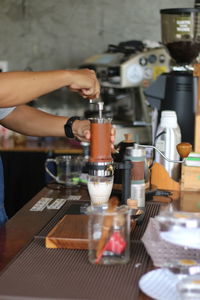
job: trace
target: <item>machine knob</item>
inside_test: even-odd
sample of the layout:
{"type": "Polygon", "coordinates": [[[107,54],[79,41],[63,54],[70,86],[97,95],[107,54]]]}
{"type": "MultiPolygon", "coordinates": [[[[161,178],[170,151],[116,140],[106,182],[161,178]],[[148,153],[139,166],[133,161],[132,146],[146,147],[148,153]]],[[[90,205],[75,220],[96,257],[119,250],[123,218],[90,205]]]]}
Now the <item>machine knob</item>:
{"type": "Polygon", "coordinates": [[[119,66],[115,66],[117,67],[109,67],[107,71],[108,71],[108,76],[112,77],[115,76],[120,76],[120,70],[119,66]]]}
{"type": "Polygon", "coordinates": [[[124,134],[125,139],[124,142],[127,143],[133,143],[133,138],[131,133],[128,133],[124,134]]]}
{"type": "Polygon", "coordinates": [[[188,157],[188,156],[192,150],[192,145],[189,143],[183,142],[179,144],[176,147],[179,154],[181,158],[185,158],[188,157]]]}

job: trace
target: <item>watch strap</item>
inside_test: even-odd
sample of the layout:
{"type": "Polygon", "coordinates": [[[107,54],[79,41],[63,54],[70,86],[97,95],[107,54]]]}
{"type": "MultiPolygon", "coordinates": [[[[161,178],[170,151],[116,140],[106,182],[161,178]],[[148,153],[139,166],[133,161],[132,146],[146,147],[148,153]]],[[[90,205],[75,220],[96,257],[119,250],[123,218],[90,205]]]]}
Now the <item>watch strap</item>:
{"type": "Polygon", "coordinates": [[[64,126],[65,134],[68,138],[74,138],[73,129],[72,131],[72,126],[75,120],[80,120],[80,117],[76,116],[71,117],[69,118],[64,126]]]}

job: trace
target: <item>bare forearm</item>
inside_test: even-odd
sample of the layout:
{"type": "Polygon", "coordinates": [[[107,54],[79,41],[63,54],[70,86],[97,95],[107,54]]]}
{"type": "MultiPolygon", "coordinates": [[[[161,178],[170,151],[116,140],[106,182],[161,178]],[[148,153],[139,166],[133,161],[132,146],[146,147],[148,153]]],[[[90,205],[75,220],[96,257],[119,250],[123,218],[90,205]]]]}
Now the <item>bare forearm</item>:
{"type": "Polygon", "coordinates": [[[30,72],[6,72],[0,73],[0,108],[15,106],[19,105],[24,104],[43,95],[51,92],[62,87],[66,86],[73,91],[80,93],[82,97],[87,98],[94,98],[99,96],[100,89],[99,84],[96,78],[94,71],[86,69],[80,70],[56,70],[52,71],[30,72]]]}
{"type": "MultiPolygon", "coordinates": [[[[20,133],[25,135],[43,137],[49,136],[58,137],[65,137],[65,132],[64,127],[69,117],[61,116],[57,116],[50,114],[44,112],[26,105],[20,105],[15,108],[8,116],[1,120],[0,124],[12,130],[20,133]]],[[[88,141],[90,138],[90,122],[87,120],[75,120],[72,126],[72,132],[76,138],[82,141],[88,141]]]]}
{"type": "MultiPolygon", "coordinates": [[[[19,105],[6,117],[0,121],[0,124],[12,130],[20,133],[25,135],[43,137],[48,136],[61,137],[65,137],[65,132],[64,127],[69,117],[61,116],[57,116],[50,114],[44,112],[26,105],[19,105]]],[[[75,120],[72,126],[72,131],[75,137],[81,141],[90,141],[90,122],[87,120],[75,120]]],[[[111,138],[112,148],[113,148],[115,132],[114,128],[112,128],[111,133],[111,138]]]]}
{"type": "Polygon", "coordinates": [[[48,93],[52,91],[68,85],[70,84],[70,77],[68,71],[58,70],[60,71],[36,72],[10,72],[0,73],[0,107],[5,107],[14,106],[26,103],[40,96],[48,93]]]}
{"type": "Polygon", "coordinates": [[[36,109],[25,105],[17,106],[14,111],[1,121],[2,125],[10,129],[18,132],[25,135],[34,136],[61,136],[59,137],[65,136],[64,128],[64,124],[65,124],[68,118],[66,117],[55,116],[36,109]]]}

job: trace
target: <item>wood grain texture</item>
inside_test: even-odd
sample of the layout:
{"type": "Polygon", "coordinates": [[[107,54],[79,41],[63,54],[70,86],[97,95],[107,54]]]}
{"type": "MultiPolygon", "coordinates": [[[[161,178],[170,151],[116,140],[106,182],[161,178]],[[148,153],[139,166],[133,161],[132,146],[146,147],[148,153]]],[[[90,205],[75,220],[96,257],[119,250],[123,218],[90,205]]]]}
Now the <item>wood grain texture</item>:
{"type": "Polygon", "coordinates": [[[182,167],[181,182],[181,190],[188,191],[195,191],[200,192],[200,167],[188,166],[183,165],[182,167]]]}
{"type": "Polygon", "coordinates": [[[88,216],[84,215],[66,215],[58,222],[54,228],[50,231],[45,240],[45,244],[47,248],[55,248],[78,249],[88,249],[88,216]]]}
{"type": "Polygon", "coordinates": [[[180,189],[180,184],[172,179],[169,175],[165,168],[160,164],[155,162],[151,169],[151,185],[153,185],[157,186],[158,189],[171,190],[179,191],[180,189]]]}
{"type": "Polygon", "coordinates": [[[196,113],[195,120],[195,144],[194,151],[196,152],[200,152],[200,113],[199,115],[197,114],[196,113]]]}

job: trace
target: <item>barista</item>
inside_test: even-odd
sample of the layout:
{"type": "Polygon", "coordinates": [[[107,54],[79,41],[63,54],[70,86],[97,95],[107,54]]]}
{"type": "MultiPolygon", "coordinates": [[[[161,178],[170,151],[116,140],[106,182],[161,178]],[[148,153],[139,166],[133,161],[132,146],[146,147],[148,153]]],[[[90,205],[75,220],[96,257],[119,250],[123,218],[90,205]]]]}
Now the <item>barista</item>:
{"type": "MultiPolygon", "coordinates": [[[[72,91],[77,92],[84,98],[99,98],[100,87],[94,71],[86,69],[81,70],[62,70],[35,72],[8,72],[0,73],[0,124],[7,128],[18,132],[25,135],[45,137],[43,136],[65,137],[76,138],[82,141],[90,140],[90,124],[88,120],[81,120],[77,117],[68,118],[64,116],[57,116],[46,113],[25,104],[26,103],[43,95],[51,92],[62,87],[66,86],[72,91]]],[[[0,226],[6,222],[7,218],[4,206],[4,197],[3,172],[2,163],[0,159],[0,226]]],[[[112,136],[110,140],[114,140],[112,136]]]]}

